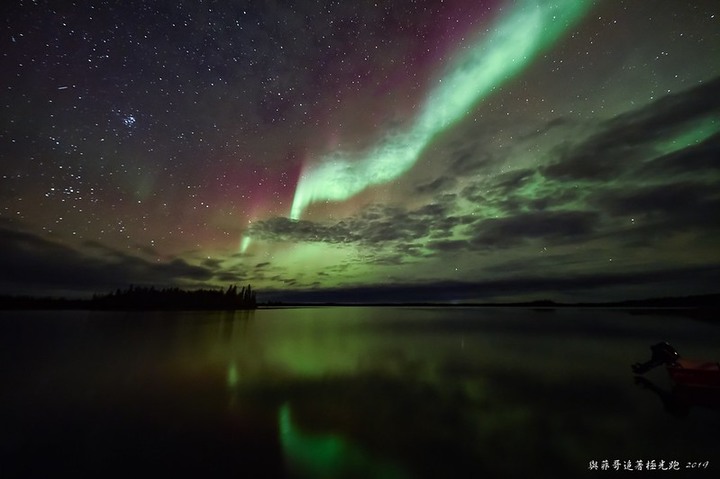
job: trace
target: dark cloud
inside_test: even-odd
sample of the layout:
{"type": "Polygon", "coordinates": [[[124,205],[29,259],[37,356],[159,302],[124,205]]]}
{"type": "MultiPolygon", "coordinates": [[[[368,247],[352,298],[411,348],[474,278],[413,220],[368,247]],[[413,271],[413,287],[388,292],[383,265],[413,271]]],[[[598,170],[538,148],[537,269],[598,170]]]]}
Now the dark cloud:
{"type": "Polygon", "coordinates": [[[635,174],[639,177],[657,177],[682,176],[704,174],[720,176],[720,134],[716,134],[700,144],[691,146],[659,157],[653,160],[639,165],[635,170],[635,174]]]}
{"type": "Polygon", "coordinates": [[[445,191],[453,187],[457,184],[457,180],[454,177],[442,176],[430,182],[420,185],[416,187],[416,192],[422,194],[433,194],[445,191]]]}
{"type": "Polygon", "coordinates": [[[214,270],[218,269],[223,262],[223,261],[219,259],[207,258],[203,260],[201,264],[205,267],[210,268],[208,269],[214,270]]]}
{"type": "MultiPolygon", "coordinates": [[[[714,292],[713,286],[720,281],[720,265],[714,264],[700,267],[671,268],[612,273],[582,274],[522,276],[474,282],[442,281],[427,283],[399,283],[386,285],[285,291],[266,290],[262,294],[263,298],[295,302],[427,302],[480,301],[516,295],[545,295],[549,300],[561,295],[589,297],[603,290],[599,297],[605,300],[611,299],[605,293],[609,288],[630,290],[639,284],[651,288],[655,286],[662,288],[655,290],[659,296],[670,293],[675,285],[682,285],[685,290],[692,284],[696,294],[714,292]]],[[[617,299],[628,299],[625,295],[617,299]]]]}
{"type": "Polygon", "coordinates": [[[667,141],[685,131],[697,127],[697,121],[710,118],[720,113],[720,77],[696,87],[676,94],[668,95],[642,108],[618,116],[600,125],[600,130],[578,145],[561,147],[555,154],[561,159],[540,168],[541,173],[548,178],[567,181],[572,180],[591,180],[598,181],[612,179],[627,171],[640,160],[646,160],[659,156],[654,145],[658,142],[667,141]]]}
{"type": "Polygon", "coordinates": [[[144,245],[138,244],[134,244],[133,249],[142,253],[147,257],[154,258],[161,256],[160,252],[155,248],[151,246],[144,245]]]}
{"type": "Polygon", "coordinates": [[[692,123],[694,120],[716,114],[720,109],[720,77],[716,77],[693,88],[674,94],[669,94],[650,104],[645,107],[620,115],[607,122],[607,129],[605,133],[598,136],[594,140],[597,144],[618,145],[625,145],[630,146],[650,140],[665,139],[678,133],[680,129],[692,123]]]}
{"type": "Polygon", "coordinates": [[[352,225],[344,221],[330,225],[326,225],[306,220],[293,220],[283,217],[275,217],[267,220],[254,223],[248,232],[253,238],[272,241],[305,242],[322,242],[335,244],[355,242],[361,240],[357,233],[352,230],[352,225]]]}
{"type": "Polygon", "coordinates": [[[0,227],[0,289],[6,292],[19,293],[45,291],[49,294],[56,291],[83,293],[94,292],[102,292],[131,284],[152,284],[166,286],[179,284],[185,281],[207,281],[213,277],[213,271],[209,267],[193,266],[180,259],[162,263],[153,262],[110,249],[96,242],[84,253],[74,249],[23,231],[0,227]]]}
{"type": "Polygon", "coordinates": [[[439,218],[443,216],[449,212],[449,208],[447,204],[431,203],[432,204],[427,204],[415,210],[408,212],[407,216],[412,217],[419,217],[428,218],[432,220],[439,218]]]}
{"type": "Polygon", "coordinates": [[[515,191],[530,182],[530,181],[535,175],[535,170],[531,169],[520,169],[498,175],[498,176],[493,183],[493,189],[502,194],[506,194],[515,191]]]}
{"type": "Polygon", "coordinates": [[[370,256],[364,259],[362,263],[366,264],[393,266],[405,264],[407,263],[405,255],[399,254],[390,254],[388,255],[380,255],[370,256]]]}
{"type": "Polygon", "coordinates": [[[505,259],[496,264],[488,265],[483,268],[484,272],[494,275],[498,274],[505,275],[527,274],[528,271],[542,271],[543,274],[554,275],[562,274],[563,271],[572,271],[585,270],[590,262],[597,264],[597,258],[608,254],[600,250],[587,248],[581,255],[576,252],[568,253],[548,253],[543,250],[543,253],[535,252],[525,255],[515,255],[509,259],[505,259]]]}
{"type": "Polygon", "coordinates": [[[269,279],[274,282],[278,282],[282,283],[286,285],[293,285],[297,284],[297,279],[288,278],[284,278],[284,277],[280,275],[276,275],[269,278],[269,279]]]}
{"type": "Polygon", "coordinates": [[[455,204],[458,199],[458,195],[455,193],[444,193],[434,196],[434,202],[436,203],[443,204],[451,207],[455,205],[455,204]]]}
{"type": "Polygon", "coordinates": [[[451,252],[460,251],[468,249],[470,245],[468,241],[464,240],[440,240],[438,241],[429,241],[426,245],[427,248],[437,252],[451,252]]]}
{"type": "Polygon", "coordinates": [[[471,216],[448,216],[443,218],[439,219],[434,222],[434,227],[429,236],[433,238],[438,238],[451,236],[453,229],[457,226],[465,224],[470,224],[478,219],[471,216]]]}
{"type": "Polygon", "coordinates": [[[633,162],[639,160],[646,154],[647,150],[640,151],[638,147],[617,146],[608,144],[600,145],[592,141],[575,147],[562,146],[556,153],[562,160],[541,167],[540,171],[546,178],[565,181],[582,180],[603,181],[614,179],[627,169],[625,162],[633,162]]]}
{"type": "Polygon", "coordinates": [[[449,215],[452,206],[449,202],[428,204],[413,210],[407,210],[395,207],[371,207],[357,215],[332,223],[318,223],[306,220],[297,221],[282,217],[277,217],[254,223],[249,232],[250,236],[260,239],[282,242],[319,242],[331,244],[348,244],[353,243],[374,246],[389,245],[396,242],[410,243],[428,236],[432,231],[447,231],[464,220],[449,215]]]}
{"type": "Polygon", "coordinates": [[[429,216],[425,215],[394,215],[386,217],[382,220],[368,223],[363,225],[358,222],[354,222],[356,225],[355,231],[361,232],[362,243],[373,245],[380,245],[398,241],[410,241],[427,236],[430,232],[432,226],[430,221],[422,221],[429,216]]]}
{"type": "Polygon", "coordinates": [[[394,251],[407,257],[422,257],[427,255],[423,251],[423,245],[418,243],[399,243],[394,246],[394,251]]]}
{"type": "Polygon", "coordinates": [[[477,216],[452,214],[457,199],[456,195],[442,195],[441,201],[424,205],[413,210],[406,210],[401,208],[372,206],[355,216],[331,223],[322,224],[309,221],[295,221],[280,217],[254,223],[249,233],[253,237],[265,240],[280,242],[321,242],[334,245],[351,244],[363,247],[362,254],[353,261],[367,265],[397,265],[406,264],[421,258],[426,258],[447,250],[446,242],[451,241],[456,227],[473,224],[477,220],[477,216]]]}
{"type": "Polygon", "coordinates": [[[483,179],[463,191],[462,195],[443,195],[443,201],[426,204],[413,210],[374,206],[357,215],[332,223],[323,224],[305,220],[301,221],[279,218],[254,223],[250,231],[251,236],[267,240],[283,242],[322,242],[330,244],[357,244],[370,248],[362,261],[369,264],[402,264],[410,258],[422,258],[464,250],[503,249],[533,240],[560,242],[580,242],[591,238],[601,224],[598,212],[581,209],[566,210],[550,209],[565,206],[577,197],[575,193],[560,190],[555,196],[547,187],[548,196],[539,198],[527,197],[522,190],[533,183],[537,183],[531,190],[543,192],[543,178],[532,169],[522,169],[483,179]],[[458,215],[453,213],[462,209],[456,202],[469,199],[480,200],[474,195],[481,190],[487,191],[487,197],[482,197],[479,212],[490,206],[506,216],[484,218],[479,214],[458,215]]]}
{"type": "Polygon", "coordinates": [[[486,168],[496,162],[496,159],[488,153],[475,148],[467,148],[450,157],[455,159],[450,164],[448,171],[449,175],[460,176],[475,173],[479,170],[486,168]]]}
{"type": "Polygon", "coordinates": [[[571,119],[563,117],[558,117],[548,122],[540,128],[536,129],[536,130],[526,134],[520,136],[519,140],[533,140],[543,135],[556,128],[564,127],[573,123],[571,119]]]}
{"type": "Polygon", "coordinates": [[[465,187],[461,192],[461,196],[467,200],[474,203],[486,203],[488,200],[487,191],[482,184],[478,183],[474,183],[465,187]]]}
{"type": "Polygon", "coordinates": [[[715,208],[720,200],[720,191],[716,185],[692,181],[646,186],[629,191],[621,189],[607,189],[601,190],[593,195],[592,201],[606,211],[613,215],[645,215],[652,216],[661,215],[668,218],[681,216],[686,217],[700,216],[704,219],[703,223],[713,220],[719,210],[715,208]]]}
{"type": "Polygon", "coordinates": [[[573,191],[551,183],[541,176],[533,169],[520,169],[496,175],[488,176],[467,185],[461,192],[461,197],[470,202],[477,204],[479,208],[485,210],[492,209],[496,215],[510,216],[529,211],[548,209],[552,207],[556,209],[564,207],[578,197],[573,191]]]}
{"type": "Polygon", "coordinates": [[[471,246],[478,248],[504,248],[517,245],[526,241],[540,239],[544,240],[561,241],[573,240],[577,241],[585,239],[594,231],[598,223],[599,216],[596,212],[588,211],[542,211],[530,213],[523,213],[508,217],[484,219],[470,226],[471,246]]]}
{"type": "Polygon", "coordinates": [[[551,190],[547,191],[540,196],[528,199],[523,204],[523,206],[530,210],[546,210],[552,208],[562,208],[577,203],[581,198],[581,194],[578,188],[551,190]]]}
{"type": "Polygon", "coordinates": [[[215,273],[214,277],[218,281],[225,283],[237,283],[244,282],[248,281],[248,275],[231,272],[220,271],[220,272],[215,273]]]}
{"type": "Polygon", "coordinates": [[[689,181],[685,182],[647,186],[631,191],[612,189],[601,190],[593,195],[590,200],[609,215],[619,218],[627,226],[618,229],[627,245],[648,245],[677,232],[698,233],[699,237],[716,237],[720,228],[720,191],[716,185],[689,181]],[[631,228],[627,228],[629,218],[632,218],[631,228]]]}

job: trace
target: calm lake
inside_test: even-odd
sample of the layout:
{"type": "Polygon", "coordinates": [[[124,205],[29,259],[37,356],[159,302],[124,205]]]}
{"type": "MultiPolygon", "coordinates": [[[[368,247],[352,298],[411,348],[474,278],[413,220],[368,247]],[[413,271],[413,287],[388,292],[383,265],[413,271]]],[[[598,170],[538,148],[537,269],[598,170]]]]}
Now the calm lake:
{"type": "Polygon", "coordinates": [[[720,410],[676,394],[662,367],[647,374],[650,384],[636,385],[630,363],[649,359],[649,345],[666,339],[684,356],[720,360],[720,325],[664,313],[644,316],[616,310],[488,308],[341,307],[276,309],[236,312],[0,312],[0,477],[142,477],[146,476],[331,478],[612,477],[628,475],[648,477],[720,477],[720,410]],[[637,461],[657,469],[639,473],[637,461]],[[630,460],[633,471],[622,471],[630,460]],[[661,471],[671,465],[680,471],[661,471]],[[588,470],[594,460],[599,470],[588,470]]]}

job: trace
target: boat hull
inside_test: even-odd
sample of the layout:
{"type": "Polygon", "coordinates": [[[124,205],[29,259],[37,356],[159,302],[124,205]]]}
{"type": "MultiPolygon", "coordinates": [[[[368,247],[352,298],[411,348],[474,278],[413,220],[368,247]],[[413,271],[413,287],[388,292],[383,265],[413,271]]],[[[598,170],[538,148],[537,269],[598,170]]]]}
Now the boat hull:
{"type": "Polygon", "coordinates": [[[720,364],[716,362],[699,361],[680,359],[678,361],[667,366],[667,371],[671,378],[676,384],[697,387],[720,388],[720,364]]]}

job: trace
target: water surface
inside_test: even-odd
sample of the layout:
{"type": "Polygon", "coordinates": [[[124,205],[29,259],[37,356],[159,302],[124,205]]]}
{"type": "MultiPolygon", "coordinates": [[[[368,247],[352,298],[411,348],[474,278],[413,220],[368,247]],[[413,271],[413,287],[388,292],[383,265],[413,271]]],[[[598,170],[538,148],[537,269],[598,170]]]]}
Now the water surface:
{"type": "Polygon", "coordinates": [[[617,476],[612,462],[678,462],[680,469],[672,477],[702,477],[715,475],[720,467],[720,411],[672,394],[672,386],[662,369],[649,373],[647,388],[636,385],[629,364],[648,357],[651,343],[668,339],[686,356],[720,359],[720,328],[715,324],[666,314],[640,315],[611,310],[559,310],[376,307],[370,308],[305,308],[228,312],[141,313],[109,312],[0,312],[1,405],[0,472],[1,477],[53,477],[59,474],[92,477],[158,474],[203,477],[500,477],[617,476]],[[589,471],[590,461],[608,461],[609,471],[589,471]],[[707,469],[686,469],[687,462],[710,462],[707,469]]]}

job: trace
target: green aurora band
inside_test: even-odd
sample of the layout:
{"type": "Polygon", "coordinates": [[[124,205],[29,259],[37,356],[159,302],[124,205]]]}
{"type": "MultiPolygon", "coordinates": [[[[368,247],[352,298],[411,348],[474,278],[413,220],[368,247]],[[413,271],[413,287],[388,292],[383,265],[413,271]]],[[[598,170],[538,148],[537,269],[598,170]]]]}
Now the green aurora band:
{"type": "Polygon", "coordinates": [[[424,149],[435,136],[468,114],[472,107],[509,79],[516,75],[541,52],[559,38],[562,33],[581,18],[590,8],[593,0],[518,0],[515,7],[499,20],[492,31],[470,48],[459,60],[448,74],[439,80],[438,85],[428,96],[419,116],[408,131],[388,134],[384,140],[364,154],[355,154],[343,151],[332,152],[301,174],[296,190],[290,216],[297,221],[309,204],[322,200],[343,201],[371,186],[389,182],[411,169],[424,149]]]}

